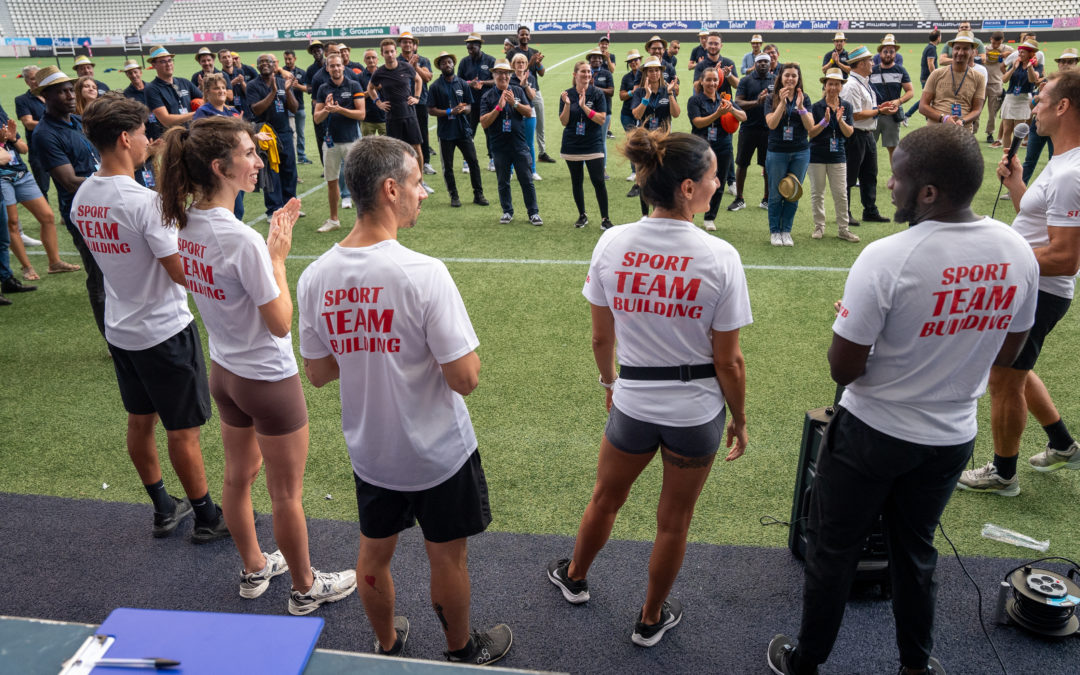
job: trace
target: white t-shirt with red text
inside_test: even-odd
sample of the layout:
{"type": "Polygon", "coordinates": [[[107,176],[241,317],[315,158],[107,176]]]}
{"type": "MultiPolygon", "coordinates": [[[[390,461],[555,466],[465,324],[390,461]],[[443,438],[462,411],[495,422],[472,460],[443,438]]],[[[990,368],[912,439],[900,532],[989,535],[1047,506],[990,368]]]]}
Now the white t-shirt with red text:
{"type": "Polygon", "coordinates": [[[144,350],[159,344],[180,332],[193,320],[183,287],[173,281],[158,259],[177,253],[177,230],[162,224],[158,194],[140,185],[132,178],[125,176],[102,177],[95,174],[85,180],[75,195],[71,207],[71,218],[103,273],[106,296],[105,311],[105,337],[112,346],[131,351],[144,350]]]}
{"type": "MultiPolygon", "coordinates": [[[[639,222],[610,229],[603,234],[595,247],[582,293],[591,304],[610,308],[615,320],[617,362],[625,366],[660,367],[713,363],[712,331],[727,332],[752,323],[752,317],[746,280],[738,252],[726,241],[709,235],[687,221],[643,217],[639,222]]],[[[670,426],[695,426],[710,421],[720,413],[725,402],[716,377],[681,382],[677,380],[653,381],[617,379],[613,395],[614,406],[636,420],[670,426]]]]}
{"type": "Polygon", "coordinates": [[[204,209],[189,208],[187,224],[179,233],[178,242],[188,286],[207,330],[211,359],[227,370],[244,378],[267,381],[279,381],[298,373],[290,335],[278,338],[272,334],[257,308],[279,297],[280,291],[276,282],[266,242],[260,234],[240,221],[227,208],[204,209]]]}
{"type": "MultiPolygon", "coordinates": [[[[1034,249],[1049,245],[1048,226],[1059,227],[1080,227],[1080,147],[1053,156],[1021,198],[1019,212],[1013,220],[1012,226],[1034,249]]],[[[1070,299],[1074,296],[1075,276],[1041,276],[1038,289],[1056,296],[1070,299]]]]}
{"type": "Polygon", "coordinates": [[[478,446],[464,398],[450,388],[440,367],[474,352],[479,343],[458,290],[443,262],[403,247],[394,239],[365,247],[335,246],[308,267],[301,276],[297,286],[301,354],[306,360],[333,356],[339,365],[343,431],[354,471],[364,481],[386,489],[415,492],[436,486],[453,476],[478,446]]]}
{"type": "Polygon", "coordinates": [[[914,443],[937,446],[958,445],[976,436],[977,399],[984,393],[990,368],[1008,332],[1022,332],[1032,327],[1038,283],[1038,267],[1030,247],[1009,226],[986,217],[974,222],[954,223],[928,221],[872,243],[863,250],[848,273],[841,308],[832,327],[835,334],[854,343],[872,346],[864,373],[847,386],[840,403],[868,425],[888,435],[914,443]]]}

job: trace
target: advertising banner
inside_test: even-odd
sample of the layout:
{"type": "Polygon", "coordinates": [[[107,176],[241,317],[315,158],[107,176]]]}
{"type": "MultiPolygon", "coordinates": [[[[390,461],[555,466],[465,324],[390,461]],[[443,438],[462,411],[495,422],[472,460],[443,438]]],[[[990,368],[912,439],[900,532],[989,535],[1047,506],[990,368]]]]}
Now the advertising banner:
{"type": "Polygon", "coordinates": [[[597,22],[596,25],[598,31],[609,32],[624,31],[628,31],[629,22],[625,21],[615,21],[613,22],[597,22]]]}
{"type": "Polygon", "coordinates": [[[378,27],[354,27],[337,29],[339,37],[357,37],[380,36],[387,36],[391,34],[390,26],[380,26],[378,27]]]}

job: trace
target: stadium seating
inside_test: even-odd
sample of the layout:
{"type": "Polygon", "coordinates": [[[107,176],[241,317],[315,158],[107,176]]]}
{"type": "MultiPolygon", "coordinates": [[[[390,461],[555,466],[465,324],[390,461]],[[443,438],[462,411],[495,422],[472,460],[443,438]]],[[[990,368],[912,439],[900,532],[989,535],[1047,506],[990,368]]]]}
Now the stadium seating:
{"type": "Polygon", "coordinates": [[[413,4],[403,3],[399,0],[342,0],[331,19],[330,26],[374,26],[389,25],[454,24],[461,22],[496,22],[500,20],[505,0],[425,0],[413,4]]]}
{"type": "Polygon", "coordinates": [[[106,36],[118,35],[127,36],[136,34],[138,30],[159,5],[162,0],[95,0],[91,2],[82,2],[70,0],[34,0],[30,2],[9,0],[8,5],[17,36],[79,37],[95,35],[106,36]]]}
{"type": "Polygon", "coordinates": [[[865,20],[920,20],[924,18],[916,0],[893,0],[887,3],[876,3],[859,0],[728,0],[730,20],[776,20],[789,19],[846,20],[852,19],[865,20]]]}
{"type": "Polygon", "coordinates": [[[695,21],[711,19],[711,0],[612,0],[607,2],[591,3],[574,0],[523,0],[518,15],[518,22],[556,21],[610,21],[678,19],[695,21]]]}
{"type": "Polygon", "coordinates": [[[311,27],[321,10],[324,3],[295,0],[175,0],[162,16],[147,32],[158,33],[183,32],[210,32],[264,29],[285,29],[311,27]]]}
{"type": "Polygon", "coordinates": [[[1017,2],[1010,0],[938,0],[937,4],[943,20],[951,21],[970,20],[981,17],[991,17],[995,19],[1026,18],[1050,18],[1076,16],[1079,10],[1076,0],[1033,0],[1029,2],[1017,2]]]}

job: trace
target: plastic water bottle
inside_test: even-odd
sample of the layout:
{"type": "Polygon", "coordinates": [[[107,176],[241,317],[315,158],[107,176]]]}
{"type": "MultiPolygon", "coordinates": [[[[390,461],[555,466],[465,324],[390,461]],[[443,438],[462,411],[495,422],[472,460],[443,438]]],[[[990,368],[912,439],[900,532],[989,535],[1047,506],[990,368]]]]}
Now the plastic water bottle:
{"type": "Polygon", "coordinates": [[[1050,540],[1040,541],[1028,536],[990,523],[985,523],[980,534],[986,538],[1005,543],[1017,546],[1029,548],[1037,551],[1045,552],[1049,549],[1050,540]]]}

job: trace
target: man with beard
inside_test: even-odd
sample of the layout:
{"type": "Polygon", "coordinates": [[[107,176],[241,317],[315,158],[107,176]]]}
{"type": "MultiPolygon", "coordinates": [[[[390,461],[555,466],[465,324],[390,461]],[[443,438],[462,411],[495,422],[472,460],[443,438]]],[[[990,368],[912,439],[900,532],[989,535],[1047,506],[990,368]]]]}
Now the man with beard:
{"type": "Polygon", "coordinates": [[[327,129],[326,137],[327,143],[324,149],[325,173],[327,180],[330,216],[328,220],[316,230],[321,233],[329,232],[339,228],[338,208],[341,199],[340,180],[343,165],[348,153],[360,137],[358,122],[364,120],[367,107],[362,87],[357,81],[345,77],[343,58],[338,54],[331,54],[325,58],[325,66],[330,76],[329,82],[321,86],[314,96],[316,103],[313,120],[327,129]]]}
{"type": "MultiPolygon", "coordinates": [[[[970,22],[966,21],[959,22],[957,29],[958,33],[967,33],[971,34],[973,49],[973,54],[968,60],[968,64],[981,63],[985,48],[984,43],[972,33],[970,22]]],[[[948,42],[943,49],[940,57],[938,61],[938,66],[950,65],[954,59],[952,42],[948,42]]],[[[1020,38],[1019,43],[1023,42],[1025,36],[1034,37],[1030,34],[1022,33],[1020,38]]]]}
{"type": "Polygon", "coordinates": [[[162,46],[156,46],[151,51],[147,59],[156,72],[156,76],[146,87],[146,103],[157,123],[151,123],[148,136],[153,140],[161,136],[167,128],[189,124],[194,114],[191,110],[191,99],[203,97],[203,93],[188,80],[174,76],[174,56],[162,46]]]}
{"type": "MultiPolygon", "coordinates": [[[[380,50],[385,62],[372,74],[368,83],[367,94],[372,98],[377,91],[379,95],[375,105],[387,114],[387,135],[401,140],[413,146],[418,157],[422,158],[421,136],[415,113],[415,106],[419,100],[423,80],[411,65],[397,58],[397,45],[393,39],[387,38],[380,43],[380,50]]],[[[435,191],[424,182],[423,187],[430,195],[435,191]]]]}
{"type": "Polygon", "coordinates": [[[400,34],[397,39],[401,52],[401,59],[409,64],[420,77],[422,82],[419,100],[414,106],[415,113],[422,140],[421,144],[424,174],[432,175],[436,172],[430,164],[431,150],[429,142],[428,101],[428,83],[432,80],[433,70],[430,60],[418,54],[418,41],[409,31],[400,34]]]}
{"type": "Polygon", "coordinates": [[[850,73],[851,67],[848,60],[849,55],[845,48],[846,42],[846,37],[843,32],[836,32],[833,39],[834,47],[830,52],[825,53],[822,63],[822,73],[826,72],[829,68],[836,67],[840,68],[846,74],[850,73]]]}
{"type": "Polygon", "coordinates": [[[297,111],[290,114],[290,122],[293,128],[295,137],[297,160],[297,164],[312,164],[311,160],[306,155],[305,125],[306,117],[306,111],[304,105],[304,93],[315,93],[308,91],[305,70],[300,68],[296,65],[296,54],[292,49],[283,51],[284,63],[283,70],[292,74],[294,79],[292,88],[293,94],[297,101],[297,111]]]}
{"type": "Polygon", "coordinates": [[[530,103],[534,110],[536,118],[535,141],[537,152],[537,160],[546,163],[553,163],[557,162],[546,151],[546,143],[544,113],[544,100],[539,86],[540,80],[545,74],[546,70],[542,62],[545,56],[536,49],[529,47],[531,32],[527,26],[519,26],[517,33],[518,46],[509,52],[506,57],[508,62],[512,62],[513,56],[517,53],[523,53],[529,60],[529,70],[535,76],[537,84],[535,95],[530,103]]]}
{"type": "Polygon", "coordinates": [[[246,84],[247,78],[244,72],[235,61],[229,49],[220,49],[217,55],[221,65],[220,72],[225,76],[229,83],[230,91],[227,95],[227,102],[231,101],[234,107],[242,113],[245,119],[254,120],[246,99],[246,84]]]}
{"type": "MultiPolygon", "coordinates": [[[[16,115],[23,125],[28,147],[32,147],[32,138],[34,130],[40,122],[45,113],[45,103],[43,98],[32,91],[37,87],[35,79],[39,68],[35,65],[29,65],[22,68],[22,75],[28,91],[15,98],[16,115]]],[[[36,164],[35,154],[29,153],[29,164],[37,184],[43,195],[47,197],[50,183],[49,173],[36,164]]]]}
{"type": "MultiPolygon", "coordinates": [[[[384,112],[375,105],[375,99],[367,98],[366,103],[366,115],[361,127],[363,136],[378,135],[386,135],[386,117],[384,112]]],[[[359,81],[365,92],[371,77],[378,67],[379,61],[379,56],[375,49],[366,49],[363,55],[364,68],[359,75],[359,81]]]]}
{"type": "Polygon", "coordinates": [[[293,135],[288,113],[295,113],[298,108],[298,103],[293,93],[294,78],[291,72],[278,68],[273,54],[261,54],[256,61],[260,76],[247,82],[248,101],[257,123],[271,126],[276,139],[279,158],[279,167],[276,173],[268,167],[269,184],[263,191],[264,203],[268,217],[296,196],[297,176],[296,153],[293,135]]]}
{"type": "Polygon", "coordinates": [[[764,179],[764,195],[760,203],[762,208],[767,208],[768,179],[764,172],[768,142],[769,130],[765,120],[764,106],[775,81],[775,76],[771,70],[771,57],[763,52],[756,57],[753,70],[740,80],[734,99],[735,103],[746,113],[746,121],[740,125],[736,157],[736,197],[726,210],[734,212],[746,207],[743,194],[748,167],[756,151],[758,165],[762,168],[764,179]]]}
{"type": "Polygon", "coordinates": [[[645,46],[647,53],[661,62],[662,78],[667,85],[669,90],[676,96],[679,94],[679,82],[676,71],[671,65],[664,62],[663,57],[666,52],[667,46],[667,41],[656,35],[654,35],[646,41],[645,46]]]}
{"type": "Polygon", "coordinates": [[[896,112],[878,117],[875,132],[875,143],[879,138],[883,146],[887,148],[891,162],[895,148],[899,142],[899,130],[901,122],[897,117],[903,117],[902,105],[913,97],[913,88],[909,75],[904,67],[896,62],[897,51],[901,48],[896,44],[892,35],[887,35],[876,50],[881,58],[881,64],[873,66],[869,80],[879,103],[887,103],[896,108],[896,112]]]}
{"type": "MultiPolygon", "coordinates": [[[[471,89],[474,100],[478,103],[472,106],[470,113],[469,121],[473,137],[480,126],[480,108],[478,104],[484,96],[494,85],[493,74],[491,70],[495,63],[495,58],[482,52],[483,39],[479,34],[473,33],[466,38],[465,42],[468,54],[459,62],[457,76],[467,82],[471,89]]],[[[489,146],[488,151],[489,160],[488,171],[494,171],[495,167],[489,146]]],[[[463,171],[468,172],[467,164],[463,164],[463,171]]]]}
{"type": "Polygon", "coordinates": [[[1080,446],[1072,439],[1041,380],[1032,371],[1048,334],[1067,312],[1074,294],[1075,278],[1080,264],[1080,143],[1080,73],[1073,69],[1053,73],[1042,89],[1034,113],[1039,133],[1051,139],[1055,154],[1030,186],[1024,186],[1019,158],[1004,156],[997,170],[1017,212],[1011,227],[1029,243],[1038,262],[1039,286],[1035,325],[1016,360],[997,364],[990,372],[991,413],[994,447],[994,458],[983,467],[963,472],[957,488],[1014,497],[1021,491],[1016,470],[1021,440],[1029,411],[1037,420],[1049,437],[1045,450],[1029,458],[1029,463],[1035,471],[1048,472],[1063,469],[1080,470],[1080,446]]]}
{"type": "MultiPolygon", "coordinates": [[[[851,211],[851,189],[858,183],[863,211],[862,220],[869,222],[888,222],[887,218],[881,215],[876,204],[876,184],[878,173],[875,133],[879,119],[884,116],[894,114],[898,108],[887,102],[880,102],[869,80],[872,69],[872,55],[865,46],[861,46],[851,52],[847,60],[849,67],[848,79],[841,92],[841,97],[851,103],[855,130],[845,143],[847,159],[848,203],[851,211]]],[[[856,226],[861,223],[849,214],[849,225],[856,226]]]]}
{"type": "Polygon", "coordinates": [[[762,53],[762,46],[763,40],[761,35],[756,34],[752,36],[750,43],[751,47],[751,51],[743,55],[741,72],[745,73],[749,73],[754,67],[755,60],[758,54],[762,53]]]}
{"type": "Polygon", "coordinates": [[[435,58],[435,65],[443,75],[431,83],[428,94],[429,113],[437,118],[437,136],[439,140],[439,151],[442,158],[443,175],[450,197],[450,205],[455,208],[461,206],[453,170],[454,148],[460,149],[465,163],[470,169],[469,173],[474,195],[473,204],[485,206],[490,204],[484,195],[479,168],[468,119],[471,106],[478,105],[473,99],[471,90],[463,80],[455,75],[456,57],[444,51],[435,58]]]}
{"type": "Polygon", "coordinates": [[[970,67],[974,55],[975,39],[971,33],[961,31],[949,44],[952,50],[952,58],[949,64],[938,68],[930,74],[922,93],[919,111],[931,123],[952,124],[964,126],[974,134],[974,121],[978,119],[984,103],[986,86],[984,77],[970,67]]]}
{"type": "MultiPolygon", "coordinates": [[[[305,71],[305,82],[309,88],[312,95],[311,100],[311,111],[313,115],[316,103],[317,88],[315,84],[315,75],[324,68],[324,44],[318,40],[312,40],[308,45],[307,50],[314,60],[305,71]]],[[[325,123],[314,122],[313,116],[313,124],[320,160],[322,162],[324,150],[323,145],[326,130],[325,123]]]]}
{"type": "Polygon", "coordinates": [[[192,75],[191,82],[201,90],[203,88],[203,78],[207,75],[222,72],[215,67],[215,56],[213,51],[207,47],[203,47],[198,50],[195,58],[201,69],[192,75]]]}
{"type": "Polygon", "coordinates": [[[536,226],[542,225],[530,164],[530,153],[526,144],[524,128],[524,115],[529,114],[529,105],[524,92],[520,87],[510,84],[512,69],[506,61],[498,61],[493,68],[495,85],[483,97],[480,104],[481,111],[480,123],[485,130],[489,149],[492,153],[497,173],[499,199],[502,209],[501,224],[509,224],[513,218],[513,209],[510,180],[512,167],[516,173],[531,223],[536,226]]]}
{"type": "Polygon", "coordinates": [[[730,94],[739,84],[738,73],[734,61],[721,55],[722,43],[722,38],[719,34],[713,33],[706,40],[706,54],[697,61],[694,71],[693,78],[695,85],[699,82],[704,71],[708,68],[716,68],[721,74],[720,92],[730,94]]]}
{"type": "Polygon", "coordinates": [[[975,214],[970,205],[983,179],[983,161],[978,142],[970,134],[949,125],[929,125],[906,136],[897,149],[889,185],[896,208],[895,220],[911,227],[867,245],[852,266],[837,311],[828,357],[834,381],[846,387],[821,444],[809,510],[803,609],[798,643],[785,635],[774,636],[766,654],[771,670],[781,675],[812,673],[827,660],[839,631],[863,544],[879,517],[885,522],[901,674],[945,672],[932,654],[935,607],[935,529],[972,450],[977,430],[977,401],[985,389],[990,367],[1013,363],[1034,321],[1039,266],[1022,237],[1007,225],[975,214]],[[1003,312],[973,310],[960,318],[938,310],[954,298],[991,296],[1008,285],[1014,303],[1003,312]],[[957,278],[957,270],[992,269],[997,274],[957,278]],[[953,321],[966,327],[957,331],[947,327],[953,321]]]}
{"type": "MultiPolygon", "coordinates": [[[[94,78],[94,62],[88,57],[84,55],[76,58],[74,62],[74,69],[79,77],[87,77],[94,78]]],[[[93,79],[98,89],[98,97],[111,89],[106,84],[96,79],[93,79]]]]}

